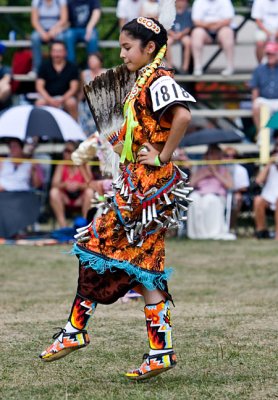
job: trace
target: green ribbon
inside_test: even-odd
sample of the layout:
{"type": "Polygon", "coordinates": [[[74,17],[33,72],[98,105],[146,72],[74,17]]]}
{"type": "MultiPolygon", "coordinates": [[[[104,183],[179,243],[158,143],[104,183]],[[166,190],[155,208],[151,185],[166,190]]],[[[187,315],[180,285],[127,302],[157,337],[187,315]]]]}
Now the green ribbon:
{"type": "Polygon", "coordinates": [[[122,152],[121,155],[120,162],[123,164],[125,160],[132,161],[133,163],[134,159],[132,149],[133,134],[134,128],[138,126],[138,122],[134,119],[134,117],[132,109],[132,102],[127,102],[124,107],[124,111],[126,116],[126,132],[125,139],[122,152]]]}

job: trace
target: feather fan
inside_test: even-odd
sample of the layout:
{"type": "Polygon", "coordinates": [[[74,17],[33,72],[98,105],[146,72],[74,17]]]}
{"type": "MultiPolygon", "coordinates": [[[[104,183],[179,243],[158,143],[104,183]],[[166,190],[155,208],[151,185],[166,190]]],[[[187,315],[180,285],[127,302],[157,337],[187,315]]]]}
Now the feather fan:
{"type": "Polygon", "coordinates": [[[160,0],[159,7],[159,12],[158,21],[163,25],[166,30],[167,31],[171,29],[173,25],[175,20],[176,14],[175,0],[160,0]]]}
{"type": "Polygon", "coordinates": [[[135,73],[130,73],[124,64],[111,69],[97,77],[92,81],[84,86],[84,92],[91,112],[95,121],[98,132],[102,137],[107,138],[111,133],[120,129],[123,122],[123,106],[125,98],[132,88],[136,78],[135,73]]]}

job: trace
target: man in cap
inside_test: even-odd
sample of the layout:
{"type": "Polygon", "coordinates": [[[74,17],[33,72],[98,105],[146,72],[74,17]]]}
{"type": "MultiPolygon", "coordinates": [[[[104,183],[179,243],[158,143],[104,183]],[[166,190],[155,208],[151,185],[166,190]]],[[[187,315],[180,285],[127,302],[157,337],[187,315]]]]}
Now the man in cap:
{"type": "Polygon", "coordinates": [[[270,112],[274,112],[278,111],[278,43],[274,42],[268,42],[265,48],[265,53],[267,60],[266,64],[261,64],[254,70],[253,75],[251,81],[252,95],[252,99],[253,119],[257,129],[258,133],[260,129],[260,110],[262,105],[267,106],[270,112]]]}

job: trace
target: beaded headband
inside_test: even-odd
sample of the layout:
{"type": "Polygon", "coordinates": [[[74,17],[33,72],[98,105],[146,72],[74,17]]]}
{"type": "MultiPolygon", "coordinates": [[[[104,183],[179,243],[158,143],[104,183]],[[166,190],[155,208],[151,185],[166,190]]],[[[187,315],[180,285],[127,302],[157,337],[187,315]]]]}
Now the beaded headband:
{"type": "Polygon", "coordinates": [[[153,31],[154,33],[159,34],[161,30],[159,26],[151,19],[144,17],[139,17],[138,19],[137,17],[137,22],[142,25],[146,28],[153,31]]]}

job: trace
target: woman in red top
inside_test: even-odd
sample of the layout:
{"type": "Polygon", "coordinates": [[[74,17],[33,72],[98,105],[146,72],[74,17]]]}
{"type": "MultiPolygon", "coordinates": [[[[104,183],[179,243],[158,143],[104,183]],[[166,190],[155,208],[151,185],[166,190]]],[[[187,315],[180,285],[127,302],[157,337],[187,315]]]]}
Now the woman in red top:
{"type": "MultiPolygon", "coordinates": [[[[60,227],[67,227],[65,212],[66,207],[76,208],[81,207],[83,217],[85,218],[90,207],[91,200],[93,196],[94,190],[88,187],[88,175],[91,179],[91,172],[89,169],[85,171],[79,167],[74,165],[64,164],[66,165],[57,165],[53,177],[50,192],[50,203],[60,227]]],[[[77,145],[73,141],[68,141],[65,146],[63,153],[63,159],[66,161],[70,161],[72,152],[76,149],[77,145]]]]}

